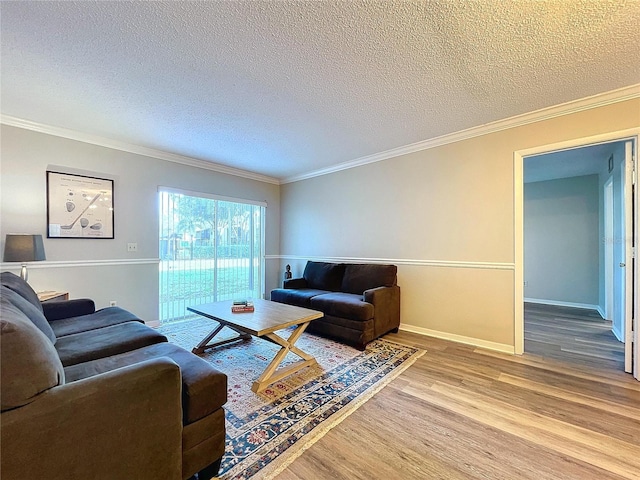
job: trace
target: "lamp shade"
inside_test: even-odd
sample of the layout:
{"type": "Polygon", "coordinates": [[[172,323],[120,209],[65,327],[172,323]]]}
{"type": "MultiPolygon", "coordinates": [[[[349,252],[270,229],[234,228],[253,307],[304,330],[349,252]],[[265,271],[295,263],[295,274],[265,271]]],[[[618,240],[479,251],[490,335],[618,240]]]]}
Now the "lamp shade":
{"type": "Polygon", "coordinates": [[[3,262],[21,262],[42,261],[46,260],[42,235],[20,234],[7,234],[6,237],[3,262]]]}

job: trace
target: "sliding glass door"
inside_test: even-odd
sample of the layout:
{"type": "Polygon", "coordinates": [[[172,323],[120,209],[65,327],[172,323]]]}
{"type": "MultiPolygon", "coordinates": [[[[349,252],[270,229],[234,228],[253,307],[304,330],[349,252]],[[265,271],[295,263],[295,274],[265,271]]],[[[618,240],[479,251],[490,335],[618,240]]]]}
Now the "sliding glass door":
{"type": "Polygon", "coordinates": [[[177,321],[189,317],[188,306],[217,301],[244,298],[262,298],[264,291],[264,222],[266,205],[262,203],[163,188],[159,190],[160,216],[159,249],[160,259],[159,276],[160,306],[159,310],[161,322],[177,321]]]}

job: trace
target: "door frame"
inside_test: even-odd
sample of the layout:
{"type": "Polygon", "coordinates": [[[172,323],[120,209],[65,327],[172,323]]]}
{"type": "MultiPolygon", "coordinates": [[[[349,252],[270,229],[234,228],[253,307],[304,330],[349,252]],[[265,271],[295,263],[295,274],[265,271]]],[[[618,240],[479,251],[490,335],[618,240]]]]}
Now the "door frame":
{"type": "MultiPolygon", "coordinates": [[[[633,374],[638,379],[638,359],[634,360],[632,348],[634,344],[638,347],[633,335],[634,325],[634,304],[635,300],[633,292],[634,278],[637,278],[637,268],[633,259],[637,233],[633,228],[635,223],[633,218],[634,212],[634,196],[633,191],[635,181],[633,159],[634,141],[626,141],[625,146],[625,155],[623,163],[623,189],[624,205],[623,210],[624,218],[625,246],[627,246],[627,239],[631,238],[631,248],[624,248],[624,261],[625,267],[623,271],[625,282],[624,302],[625,356],[625,372],[633,374]]],[[[637,150],[637,141],[634,146],[637,150]]],[[[635,329],[637,333],[637,323],[635,329]]]]}
{"type": "MultiPolygon", "coordinates": [[[[618,141],[633,140],[637,151],[640,135],[640,128],[633,128],[589,137],[579,138],[557,143],[538,146],[522,150],[514,151],[514,288],[514,353],[520,355],[524,353],[524,167],[524,157],[549,153],[561,150],[565,150],[618,141]]],[[[634,264],[634,274],[637,279],[638,262],[634,264]]]]}

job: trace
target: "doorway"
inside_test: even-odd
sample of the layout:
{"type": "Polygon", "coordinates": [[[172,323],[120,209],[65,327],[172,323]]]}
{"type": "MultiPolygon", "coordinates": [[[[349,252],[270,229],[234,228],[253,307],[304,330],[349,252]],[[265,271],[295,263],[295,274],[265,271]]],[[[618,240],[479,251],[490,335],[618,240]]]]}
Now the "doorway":
{"type": "Polygon", "coordinates": [[[624,156],[624,142],[612,142],[526,157],[524,162],[524,235],[525,352],[585,364],[602,363],[621,370],[624,366],[624,347],[612,332],[614,315],[621,326],[624,312],[618,309],[607,314],[606,309],[614,303],[619,306],[620,302],[606,301],[606,293],[620,292],[621,282],[613,282],[610,292],[606,292],[606,269],[604,261],[608,254],[624,255],[622,248],[613,249],[614,227],[619,230],[625,225],[619,206],[622,188],[619,175],[614,179],[621,169],[619,164],[624,156]],[[607,212],[604,191],[611,190],[611,211],[607,212]],[[614,215],[614,190],[618,195],[616,204],[619,216],[614,215]],[[606,222],[602,218],[611,221],[611,232],[607,233],[606,222]]]}
{"type": "MultiPolygon", "coordinates": [[[[611,143],[629,140],[627,147],[629,154],[632,143],[637,144],[640,128],[605,135],[551,145],[538,147],[514,153],[514,181],[516,234],[515,251],[515,292],[514,299],[516,308],[515,315],[515,354],[524,353],[524,326],[526,290],[524,260],[525,253],[524,234],[524,199],[525,159],[537,156],[541,157],[562,154],[566,155],[584,148],[609,148],[611,143]]],[[[597,296],[592,295],[588,301],[580,301],[575,298],[567,302],[557,301],[555,307],[594,307],[604,317],[610,316],[612,305],[619,304],[622,308],[624,320],[630,323],[633,317],[631,309],[633,303],[630,299],[635,292],[629,287],[622,302],[616,302],[615,297],[611,300],[611,289],[605,286],[611,284],[611,275],[605,272],[611,272],[611,252],[602,241],[607,236],[604,230],[608,228],[604,219],[604,212],[608,186],[604,186],[609,176],[609,156],[601,155],[604,166],[600,165],[600,173],[604,168],[604,174],[598,173],[598,186],[600,207],[599,216],[600,229],[597,240],[601,245],[597,257],[599,264],[597,296]]],[[[628,227],[629,235],[614,235],[614,241],[611,241],[613,250],[619,245],[621,258],[630,258],[631,246],[630,242],[637,227],[637,221],[633,229],[628,227]]],[[[624,285],[631,285],[630,277],[637,276],[637,266],[631,261],[618,263],[624,268],[626,262],[630,267],[623,271],[624,285]]],[[[631,218],[631,207],[636,200],[629,195],[623,206],[631,218]]],[[[630,171],[619,167],[620,180],[631,178],[630,171]]],[[[573,167],[573,162],[565,162],[564,167],[573,167]]],[[[632,366],[637,370],[637,354],[632,366]]],[[[630,193],[632,189],[626,187],[625,192],[630,193]]],[[[620,289],[613,288],[613,292],[619,293],[620,289]]],[[[595,175],[595,172],[587,172],[586,175],[595,175]]],[[[623,332],[627,325],[619,330],[623,332]]],[[[565,179],[570,176],[565,172],[565,179]]],[[[585,175],[584,171],[577,176],[585,175]]]]}

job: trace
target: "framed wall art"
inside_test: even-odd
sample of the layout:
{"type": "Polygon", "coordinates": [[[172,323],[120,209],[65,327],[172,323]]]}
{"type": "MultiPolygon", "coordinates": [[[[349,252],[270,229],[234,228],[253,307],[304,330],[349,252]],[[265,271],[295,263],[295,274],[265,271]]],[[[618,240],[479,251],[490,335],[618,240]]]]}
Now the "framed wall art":
{"type": "Polygon", "coordinates": [[[114,217],[113,200],[114,184],[113,180],[59,172],[47,171],[47,238],[71,238],[114,239],[114,217]]]}

